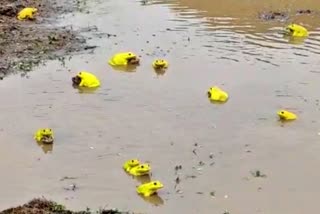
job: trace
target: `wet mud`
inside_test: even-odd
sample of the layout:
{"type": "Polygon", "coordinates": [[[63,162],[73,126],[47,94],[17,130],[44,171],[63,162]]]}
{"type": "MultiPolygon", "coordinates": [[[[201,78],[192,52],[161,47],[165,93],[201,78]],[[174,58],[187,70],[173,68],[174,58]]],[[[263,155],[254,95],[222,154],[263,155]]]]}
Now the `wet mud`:
{"type": "Polygon", "coordinates": [[[115,209],[102,209],[95,211],[91,210],[88,208],[84,211],[75,211],[67,210],[65,206],[49,200],[42,198],[38,199],[34,199],[27,203],[21,206],[16,207],[7,209],[0,212],[0,214],[58,214],[56,213],[63,214],[90,214],[94,213],[99,214],[133,214],[135,213],[123,212],[119,211],[115,209]]]}
{"type": "Polygon", "coordinates": [[[56,19],[59,15],[73,12],[77,10],[79,6],[77,1],[53,1],[43,0],[39,1],[33,0],[25,0],[21,1],[15,0],[2,0],[0,7],[0,79],[2,79],[8,74],[15,72],[28,72],[46,60],[58,59],[62,59],[72,53],[87,51],[95,48],[86,44],[86,37],[82,36],[81,33],[66,27],[55,27],[52,20],[56,19]],[[17,20],[17,13],[25,7],[34,7],[38,9],[37,13],[34,20],[17,20]]]}

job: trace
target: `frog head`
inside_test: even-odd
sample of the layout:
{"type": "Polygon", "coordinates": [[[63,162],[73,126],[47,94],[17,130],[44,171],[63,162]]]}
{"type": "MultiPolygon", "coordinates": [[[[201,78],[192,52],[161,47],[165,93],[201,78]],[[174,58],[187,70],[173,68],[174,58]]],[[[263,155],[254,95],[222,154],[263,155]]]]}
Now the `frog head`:
{"type": "Polygon", "coordinates": [[[130,159],[132,160],[128,160],[126,163],[127,166],[130,167],[134,167],[139,165],[140,163],[138,159],[130,159]]]}
{"type": "Polygon", "coordinates": [[[151,168],[149,164],[139,164],[135,169],[136,172],[140,174],[144,174],[148,173],[151,169],[151,168]]]}
{"type": "Polygon", "coordinates": [[[156,180],[157,181],[152,181],[146,184],[144,184],[146,189],[148,189],[150,191],[156,191],[164,187],[164,186],[160,181],[156,180]]]}
{"type": "Polygon", "coordinates": [[[52,129],[48,128],[43,128],[45,129],[41,129],[41,135],[44,136],[49,137],[53,136],[53,132],[52,129]]]}
{"type": "Polygon", "coordinates": [[[285,34],[291,36],[304,37],[308,36],[308,32],[307,29],[302,26],[295,24],[292,24],[288,25],[285,29],[285,34]]]}
{"type": "Polygon", "coordinates": [[[81,78],[79,75],[77,75],[73,77],[72,78],[73,85],[78,86],[80,85],[82,79],[81,78]]]}
{"type": "Polygon", "coordinates": [[[144,197],[148,197],[152,195],[158,191],[156,190],[158,190],[164,187],[164,186],[160,181],[156,180],[154,181],[152,181],[148,183],[142,184],[141,185],[137,187],[137,191],[138,193],[143,195],[144,197]]]}
{"type": "Polygon", "coordinates": [[[30,8],[31,13],[34,14],[38,12],[38,9],[36,8],[30,8]]]}
{"type": "Polygon", "coordinates": [[[280,119],[281,120],[288,121],[297,119],[296,113],[295,115],[294,113],[281,109],[283,110],[279,110],[277,113],[280,119]]]}
{"type": "Polygon", "coordinates": [[[129,159],[131,160],[127,160],[123,165],[123,169],[128,172],[133,168],[138,166],[140,163],[141,162],[137,159],[129,159]]]}
{"type": "Polygon", "coordinates": [[[109,60],[109,64],[114,67],[132,65],[139,65],[139,61],[140,61],[138,57],[132,52],[121,52],[116,54],[109,60]]]}
{"type": "Polygon", "coordinates": [[[53,133],[52,129],[48,128],[44,128],[44,129],[39,130],[40,134],[40,141],[43,143],[51,144],[53,141],[53,133]]]}
{"type": "Polygon", "coordinates": [[[280,118],[281,119],[285,119],[287,116],[287,111],[283,110],[278,111],[277,113],[280,118]]]}
{"type": "Polygon", "coordinates": [[[209,88],[208,92],[207,90],[207,95],[210,101],[212,102],[223,103],[227,101],[228,99],[228,94],[224,91],[218,87],[216,86],[214,87],[209,88]]]}
{"type": "Polygon", "coordinates": [[[168,66],[168,62],[164,61],[166,60],[160,59],[158,59],[153,62],[153,67],[156,69],[166,68],[168,66]]]}
{"type": "Polygon", "coordinates": [[[135,54],[131,52],[126,52],[128,53],[123,53],[123,55],[122,55],[127,62],[127,64],[130,64],[135,65],[139,64],[140,60],[139,59],[135,54]]]}

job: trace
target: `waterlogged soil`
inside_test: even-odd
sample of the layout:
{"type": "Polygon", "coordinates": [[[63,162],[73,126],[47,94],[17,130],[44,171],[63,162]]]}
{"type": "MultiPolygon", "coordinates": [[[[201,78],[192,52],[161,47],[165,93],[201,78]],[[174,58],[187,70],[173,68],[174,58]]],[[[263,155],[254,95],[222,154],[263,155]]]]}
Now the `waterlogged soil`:
{"type": "Polygon", "coordinates": [[[61,14],[69,13],[79,8],[80,1],[68,1],[68,5],[63,1],[53,1],[43,0],[39,1],[35,0],[25,0],[21,1],[15,0],[1,0],[0,11],[0,78],[2,79],[8,74],[17,71],[27,72],[32,70],[33,67],[38,65],[45,60],[50,59],[62,59],[68,54],[95,48],[96,47],[86,46],[86,38],[82,36],[77,32],[66,27],[56,27],[52,24],[54,19],[61,14]],[[27,20],[21,21],[16,18],[19,11],[26,7],[36,7],[38,10],[35,20],[27,20]]]}
{"type": "Polygon", "coordinates": [[[108,210],[102,209],[95,211],[93,211],[88,208],[84,211],[75,211],[67,210],[65,206],[49,200],[42,198],[38,198],[40,199],[34,199],[27,203],[21,206],[19,206],[7,209],[1,212],[0,213],[1,214],[52,214],[56,213],[63,214],[89,214],[93,213],[100,214],[131,214],[128,212],[122,212],[115,209],[110,209],[108,210]]]}

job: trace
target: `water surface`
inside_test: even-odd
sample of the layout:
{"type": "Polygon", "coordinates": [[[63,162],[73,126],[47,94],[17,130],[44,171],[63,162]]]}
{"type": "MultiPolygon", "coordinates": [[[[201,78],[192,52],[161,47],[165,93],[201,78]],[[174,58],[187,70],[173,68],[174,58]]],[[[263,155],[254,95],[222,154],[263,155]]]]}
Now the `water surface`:
{"type": "Polygon", "coordinates": [[[103,205],[147,213],[223,213],[226,209],[231,213],[284,213],[299,214],[316,210],[320,174],[317,169],[319,161],[319,98],[316,92],[319,91],[319,28],[317,24],[318,14],[293,16],[297,8],[320,10],[318,1],[262,1],[207,1],[203,0],[153,1],[144,3],[139,1],[88,1],[87,6],[90,13],[61,17],[60,24],[81,28],[95,25],[102,32],[100,40],[93,35],[90,43],[100,46],[92,55],[77,55],[66,61],[66,67],[55,61],[50,62],[24,77],[12,76],[2,81],[0,93],[2,100],[0,119],[1,188],[0,209],[26,202],[33,197],[44,196],[62,203],[73,209],[98,208],[103,205]],[[121,169],[122,163],[131,157],[150,162],[153,170],[152,177],[164,183],[165,187],[150,204],[135,193],[135,187],[140,182],[126,175],[121,169]],[[133,51],[141,56],[142,64],[135,72],[114,71],[106,62],[113,54],[120,51],[133,51]],[[71,87],[71,76],[83,69],[94,72],[102,82],[101,88],[91,93],[84,93],[71,87]],[[310,37],[302,43],[292,44],[278,32],[293,20],[303,24],[310,30],[310,37]],[[33,141],[32,136],[36,128],[51,126],[56,134],[56,141],[52,148],[42,148],[33,141]],[[223,105],[213,105],[206,98],[206,89],[216,84],[229,92],[230,100],[223,105]],[[278,9],[290,11],[290,20],[266,22],[258,19],[258,12],[278,9]],[[299,118],[295,122],[283,124],[278,121],[275,113],[280,108],[286,108],[297,113],[299,118]],[[165,57],[171,63],[168,71],[162,75],[155,73],[150,64],[158,57],[165,57]],[[176,165],[182,165],[180,184],[175,188],[176,173],[174,169],[176,165]],[[258,169],[266,174],[267,178],[253,178],[250,171],[258,169]],[[75,192],[64,190],[74,182],[79,187],[75,192]],[[78,178],[71,180],[60,180],[66,176],[78,178]],[[107,38],[106,33],[118,35],[107,38]],[[209,194],[215,192],[214,198],[209,194]]]}

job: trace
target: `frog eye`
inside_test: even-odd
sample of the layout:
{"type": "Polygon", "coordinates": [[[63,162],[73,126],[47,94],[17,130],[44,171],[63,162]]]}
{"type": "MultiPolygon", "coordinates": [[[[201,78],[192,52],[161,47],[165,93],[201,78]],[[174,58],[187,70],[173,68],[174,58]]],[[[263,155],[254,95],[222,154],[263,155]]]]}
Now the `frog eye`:
{"type": "Polygon", "coordinates": [[[155,185],[153,186],[157,186],[157,182],[152,183],[155,185]]]}
{"type": "Polygon", "coordinates": [[[128,53],[129,56],[131,56],[131,53],[128,53]]]}
{"type": "Polygon", "coordinates": [[[281,113],[282,114],[284,114],[283,110],[281,113]]]}
{"type": "Polygon", "coordinates": [[[133,163],[136,161],[132,160],[130,161],[133,163]]]}
{"type": "Polygon", "coordinates": [[[144,168],[143,164],[141,167],[142,168],[144,168]]]}

